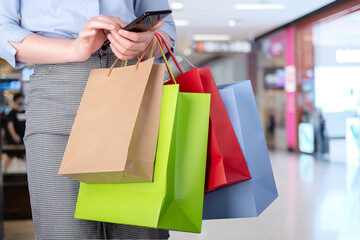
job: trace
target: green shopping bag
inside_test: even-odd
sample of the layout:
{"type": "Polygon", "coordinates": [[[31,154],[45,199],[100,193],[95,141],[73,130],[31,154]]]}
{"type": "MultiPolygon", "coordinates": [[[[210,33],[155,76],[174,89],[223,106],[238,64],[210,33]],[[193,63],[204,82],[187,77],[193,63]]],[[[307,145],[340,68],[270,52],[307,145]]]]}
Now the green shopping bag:
{"type": "Polygon", "coordinates": [[[210,100],[210,94],[188,93],[179,93],[179,85],[168,85],[164,87],[162,102],[158,142],[155,162],[153,182],[139,183],[93,184],[81,183],[76,207],[75,218],[115,223],[192,232],[201,232],[202,215],[208,132],[210,100]]]}

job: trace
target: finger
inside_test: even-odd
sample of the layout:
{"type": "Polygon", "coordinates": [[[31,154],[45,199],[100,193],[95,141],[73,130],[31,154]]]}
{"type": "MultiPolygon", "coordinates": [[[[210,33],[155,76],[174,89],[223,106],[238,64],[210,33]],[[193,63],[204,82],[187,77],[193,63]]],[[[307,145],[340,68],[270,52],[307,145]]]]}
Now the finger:
{"type": "Polygon", "coordinates": [[[116,30],[118,30],[122,28],[126,25],[119,17],[108,16],[104,15],[100,15],[96,18],[102,21],[105,21],[110,23],[116,26],[116,30]]]}
{"type": "Polygon", "coordinates": [[[119,59],[124,60],[130,60],[134,58],[135,57],[133,57],[123,54],[116,49],[113,45],[114,44],[110,44],[110,47],[113,52],[119,59]]]}
{"type": "Polygon", "coordinates": [[[148,30],[150,31],[154,31],[158,29],[162,26],[163,26],[164,22],[162,19],[161,21],[159,21],[153,26],[148,30]]]}
{"type": "Polygon", "coordinates": [[[79,35],[80,38],[84,38],[92,36],[96,34],[96,30],[84,30],[80,32],[79,35]]]}
{"type": "Polygon", "coordinates": [[[106,37],[108,35],[110,31],[108,30],[103,29],[103,32],[106,37]]]}
{"type": "Polygon", "coordinates": [[[127,25],[126,23],[122,21],[119,17],[114,17],[115,22],[118,24],[119,24],[120,27],[123,28],[127,25]]]}
{"type": "Polygon", "coordinates": [[[111,18],[113,17],[102,15],[100,15],[96,17],[98,20],[109,23],[110,24],[114,25],[116,30],[120,29],[120,25],[119,27],[118,24],[111,18]]]}
{"type": "Polygon", "coordinates": [[[125,49],[134,51],[138,51],[139,49],[138,43],[137,43],[126,38],[125,38],[116,32],[111,32],[111,37],[115,39],[117,43],[121,44],[125,49]]]}
{"type": "Polygon", "coordinates": [[[84,30],[95,30],[99,29],[114,30],[116,29],[114,24],[104,21],[100,20],[96,18],[92,18],[92,19],[88,21],[85,25],[84,30]]]}
{"type": "Polygon", "coordinates": [[[127,31],[122,29],[120,29],[117,33],[124,38],[125,38],[134,42],[140,43],[141,42],[145,42],[150,38],[149,33],[150,32],[146,32],[140,33],[127,31]]]}
{"type": "Polygon", "coordinates": [[[134,43],[130,41],[119,36],[118,40],[117,38],[116,40],[111,33],[110,35],[109,33],[108,38],[112,44],[120,53],[128,55],[130,54],[133,55],[137,55],[139,49],[139,45],[138,47],[134,45],[134,43]]]}

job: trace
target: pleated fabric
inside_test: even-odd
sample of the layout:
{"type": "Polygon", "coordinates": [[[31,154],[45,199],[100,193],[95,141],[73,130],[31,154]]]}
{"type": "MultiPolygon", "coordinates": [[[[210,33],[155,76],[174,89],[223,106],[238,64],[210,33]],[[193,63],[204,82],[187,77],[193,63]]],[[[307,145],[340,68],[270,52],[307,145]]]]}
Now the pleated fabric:
{"type": "MultiPolygon", "coordinates": [[[[95,68],[109,68],[116,58],[109,49],[105,50],[100,50],[94,53],[86,62],[58,64],[49,64],[35,65],[35,71],[31,78],[29,91],[26,97],[26,130],[24,139],[27,156],[27,170],[32,213],[36,235],[36,239],[165,239],[169,239],[169,230],[164,230],[83,220],[74,219],[74,215],[79,187],[79,182],[57,175],[68,139],[76,114],[90,71],[95,68]]],[[[135,64],[134,60],[128,64],[135,64]]]]}

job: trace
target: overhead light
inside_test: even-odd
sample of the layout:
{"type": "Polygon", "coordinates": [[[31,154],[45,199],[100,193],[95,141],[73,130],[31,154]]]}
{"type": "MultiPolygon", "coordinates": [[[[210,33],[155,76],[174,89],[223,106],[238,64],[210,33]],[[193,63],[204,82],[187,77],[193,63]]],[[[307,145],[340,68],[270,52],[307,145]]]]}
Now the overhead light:
{"type": "Polygon", "coordinates": [[[230,27],[234,27],[238,24],[237,23],[236,21],[232,19],[233,20],[229,20],[228,23],[228,24],[230,27]]]}
{"type": "Polygon", "coordinates": [[[232,38],[228,35],[216,34],[195,34],[197,35],[193,35],[193,40],[196,41],[228,41],[232,38]]]}
{"type": "Polygon", "coordinates": [[[176,26],[185,26],[189,25],[189,21],[185,20],[174,20],[176,26]]]}
{"type": "Polygon", "coordinates": [[[272,4],[262,3],[264,4],[258,3],[260,4],[235,4],[234,7],[237,10],[250,10],[267,9],[285,9],[285,6],[282,4],[272,4]]]}
{"type": "Polygon", "coordinates": [[[179,2],[174,2],[170,4],[171,9],[175,10],[179,10],[183,9],[183,3],[179,2]]]}

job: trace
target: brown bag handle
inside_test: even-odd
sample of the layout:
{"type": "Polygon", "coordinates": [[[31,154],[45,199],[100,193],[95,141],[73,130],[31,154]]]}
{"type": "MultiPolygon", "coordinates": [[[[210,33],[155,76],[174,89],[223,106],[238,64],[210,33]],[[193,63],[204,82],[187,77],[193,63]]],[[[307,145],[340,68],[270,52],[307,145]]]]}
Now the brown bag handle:
{"type": "MultiPolygon", "coordinates": [[[[153,49],[154,43],[154,39],[156,38],[153,38],[149,45],[146,48],[142,54],[138,59],[137,63],[136,64],[136,70],[137,70],[140,63],[141,59],[143,59],[146,54],[146,53],[150,51],[148,59],[150,59],[151,54],[152,56],[151,52],[153,49]]],[[[110,76],[112,71],[119,59],[120,58],[116,58],[116,59],[110,68],[108,72],[108,77],[110,76]]],[[[120,67],[124,67],[125,60],[124,62],[123,60],[120,67]]]]}

